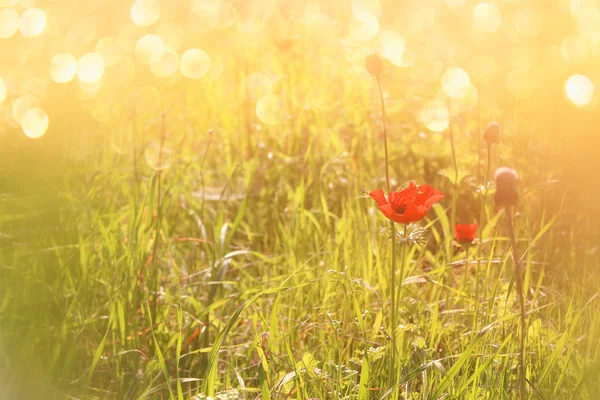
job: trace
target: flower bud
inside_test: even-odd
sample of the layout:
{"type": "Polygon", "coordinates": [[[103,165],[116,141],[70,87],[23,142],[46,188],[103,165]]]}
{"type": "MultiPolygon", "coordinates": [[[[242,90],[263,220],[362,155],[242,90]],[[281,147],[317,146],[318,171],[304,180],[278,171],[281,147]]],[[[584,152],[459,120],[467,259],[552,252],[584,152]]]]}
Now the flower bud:
{"type": "Polygon", "coordinates": [[[499,124],[495,122],[493,122],[489,124],[485,130],[484,134],[484,138],[486,142],[490,145],[494,143],[499,143],[500,139],[500,131],[499,124]]]}
{"type": "Polygon", "coordinates": [[[372,54],[367,57],[365,61],[366,63],[366,68],[368,72],[372,75],[376,77],[379,77],[383,71],[384,70],[384,66],[383,62],[380,57],[376,54],[372,54]]]}
{"type": "Polygon", "coordinates": [[[507,167],[500,167],[495,172],[494,176],[496,188],[495,200],[497,207],[506,207],[514,205],[519,201],[518,183],[519,177],[516,171],[507,167]]]}

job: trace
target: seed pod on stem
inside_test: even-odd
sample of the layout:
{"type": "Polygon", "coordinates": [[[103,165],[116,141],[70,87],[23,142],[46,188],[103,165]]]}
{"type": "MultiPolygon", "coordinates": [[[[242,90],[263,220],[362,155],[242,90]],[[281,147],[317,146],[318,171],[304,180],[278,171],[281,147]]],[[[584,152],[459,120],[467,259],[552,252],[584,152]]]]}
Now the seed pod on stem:
{"type": "Polygon", "coordinates": [[[487,143],[489,145],[500,142],[500,129],[499,124],[495,122],[491,122],[486,128],[484,132],[484,139],[487,143]]]}
{"type": "Polygon", "coordinates": [[[376,54],[371,54],[366,58],[365,62],[367,71],[372,75],[379,79],[384,69],[384,65],[382,59],[376,54]]]}
{"type": "Polygon", "coordinates": [[[496,186],[495,202],[498,207],[509,207],[517,204],[519,198],[518,185],[519,177],[516,171],[507,167],[500,167],[495,171],[494,178],[496,186]]]}

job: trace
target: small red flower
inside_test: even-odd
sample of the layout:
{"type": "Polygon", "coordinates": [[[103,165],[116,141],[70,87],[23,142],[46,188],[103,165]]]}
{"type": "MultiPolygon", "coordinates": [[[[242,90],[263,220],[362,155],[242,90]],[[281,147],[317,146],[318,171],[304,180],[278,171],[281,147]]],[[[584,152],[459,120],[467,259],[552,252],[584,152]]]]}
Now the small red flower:
{"type": "Polygon", "coordinates": [[[478,226],[477,224],[456,224],[454,230],[455,238],[459,243],[468,244],[472,243],[475,239],[478,226]]]}
{"type": "Polygon", "coordinates": [[[430,208],[437,202],[444,198],[444,194],[437,190],[427,185],[423,185],[417,186],[414,182],[410,182],[408,187],[400,191],[392,192],[386,197],[382,189],[375,190],[369,193],[372,198],[377,201],[380,211],[388,218],[398,223],[407,224],[418,221],[425,217],[430,208]]]}

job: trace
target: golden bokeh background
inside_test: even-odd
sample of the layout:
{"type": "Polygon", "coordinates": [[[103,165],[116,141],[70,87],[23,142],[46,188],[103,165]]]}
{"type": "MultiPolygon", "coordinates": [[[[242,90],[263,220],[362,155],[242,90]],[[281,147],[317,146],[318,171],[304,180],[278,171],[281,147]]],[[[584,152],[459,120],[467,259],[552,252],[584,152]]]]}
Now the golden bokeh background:
{"type": "MultiPolygon", "coordinates": [[[[241,135],[251,135],[255,125],[281,126],[308,109],[330,120],[378,108],[372,80],[364,67],[365,56],[378,52],[386,61],[384,84],[391,122],[412,124],[430,133],[446,132],[452,122],[465,135],[496,119],[510,135],[538,144],[551,159],[552,172],[581,188],[597,176],[596,148],[600,143],[597,133],[600,89],[600,1],[594,0],[320,0],[188,0],[88,1],[0,0],[0,137],[4,148],[16,153],[43,145],[45,154],[55,151],[77,153],[95,140],[110,140],[115,148],[128,141],[125,126],[134,114],[142,127],[148,121],[154,121],[174,103],[185,104],[186,112],[195,115],[202,130],[220,126],[235,127],[241,135]],[[222,122],[242,116],[239,123],[222,122]],[[33,146],[30,139],[45,143],[33,146]]],[[[184,127],[176,125],[174,130],[183,135],[184,127]]]]}

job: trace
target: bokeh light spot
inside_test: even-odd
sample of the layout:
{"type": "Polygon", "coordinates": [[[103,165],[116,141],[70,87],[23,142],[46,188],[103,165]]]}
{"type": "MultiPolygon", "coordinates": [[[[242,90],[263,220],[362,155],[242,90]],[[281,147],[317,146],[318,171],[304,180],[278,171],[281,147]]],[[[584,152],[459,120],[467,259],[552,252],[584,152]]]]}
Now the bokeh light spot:
{"type": "Polygon", "coordinates": [[[478,29],[482,31],[491,33],[496,32],[500,29],[502,18],[500,11],[495,5],[488,3],[479,3],[474,7],[473,12],[473,18],[475,25],[478,29]]]}
{"type": "Polygon", "coordinates": [[[164,44],[162,40],[159,36],[153,34],[149,34],[142,37],[137,41],[135,48],[135,53],[137,61],[142,64],[149,64],[157,62],[160,60],[164,51],[164,44]]]}
{"type": "Polygon", "coordinates": [[[561,44],[561,54],[570,64],[575,65],[580,65],[584,63],[587,59],[589,54],[589,46],[587,41],[582,37],[574,35],[567,35],[563,40],[561,44]]]}
{"type": "Polygon", "coordinates": [[[12,36],[16,33],[19,28],[20,18],[19,20],[19,15],[14,9],[10,8],[2,8],[0,11],[0,38],[8,38],[12,36]]]}
{"type": "Polygon", "coordinates": [[[61,83],[66,83],[72,80],[77,72],[77,61],[73,55],[66,53],[55,55],[51,61],[49,69],[49,73],[51,78],[54,82],[61,83]]]}
{"type": "Polygon", "coordinates": [[[395,65],[398,66],[402,66],[403,62],[403,57],[405,50],[405,42],[403,37],[398,33],[392,30],[384,30],[380,33],[379,37],[381,48],[381,54],[395,65]]]}
{"type": "Polygon", "coordinates": [[[463,6],[466,4],[467,0],[443,0],[446,5],[451,8],[458,8],[463,6]]]}
{"type": "Polygon", "coordinates": [[[583,75],[577,74],[569,77],[565,84],[565,91],[570,101],[578,107],[584,107],[591,103],[594,97],[595,89],[593,82],[587,77],[583,75]]]}
{"type": "Polygon", "coordinates": [[[382,6],[380,0],[352,0],[352,10],[353,14],[369,13],[379,18],[382,14],[382,6]]]}
{"type": "Polygon", "coordinates": [[[161,14],[159,0],[137,0],[134,4],[131,9],[131,18],[134,23],[139,26],[145,27],[149,26],[153,24],[159,19],[161,14]]]}
{"type": "Polygon", "coordinates": [[[185,28],[181,25],[177,23],[171,22],[161,24],[157,31],[157,35],[161,37],[163,41],[165,47],[174,50],[179,50],[183,44],[186,37],[185,32],[185,28]]]}
{"type": "Polygon", "coordinates": [[[228,1],[224,1],[220,4],[217,23],[216,28],[222,30],[230,28],[236,21],[237,15],[237,11],[235,7],[228,1]]]}
{"type": "Polygon", "coordinates": [[[375,38],[379,31],[379,22],[377,18],[372,14],[367,12],[363,12],[359,13],[355,13],[353,22],[350,28],[350,37],[355,40],[360,41],[369,41],[375,38]]]}
{"type": "Polygon", "coordinates": [[[47,113],[43,109],[39,108],[32,108],[27,111],[23,116],[21,120],[21,125],[22,129],[26,136],[30,138],[38,138],[44,135],[48,129],[49,123],[49,119],[47,113]]]}
{"type": "Polygon", "coordinates": [[[278,96],[274,94],[268,94],[257,102],[256,107],[256,113],[259,119],[263,122],[271,125],[280,123],[283,119],[283,100],[278,96]]]}
{"type": "MultiPolygon", "coordinates": [[[[596,0],[570,0],[569,4],[570,12],[574,15],[580,14],[579,13],[583,10],[581,9],[585,9],[589,7],[595,8],[600,6],[600,1],[596,0]]],[[[569,0],[564,0],[567,1],[569,0]]]]}
{"type": "Polygon", "coordinates": [[[525,8],[520,10],[516,13],[513,21],[515,30],[524,37],[529,38],[533,38],[537,37],[540,33],[542,29],[542,18],[539,13],[529,8],[525,8]]]}
{"type": "Polygon", "coordinates": [[[101,55],[104,60],[105,66],[113,66],[118,63],[122,56],[122,53],[119,41],[116,37],[105,37],[100,40],[97,44],[95,48],[95,52],[101,55]]]}
{"type": "Polygon", "coordinates": [[[12,114],[15,120],[20,124],[25,113],[31,109],[38,107],[38,101],[34,96],[30,95],[24,95],[17,98],[14,102],[12,108],[12,114]]]}
{"type": "Polygon", "coordinates": [[[186,51],[182,56],[180,60],[180,70],[185,77],[193,79],[198,79],[205,75],[209,71],[211,62],[210,56],[205,52],[199,49],[194,48],[186,51]]]}
{"type": "Polygon", "coordinates": [[[210,68],[205,77],[208,81],[215,81],[221,76],[224,67],[221,58],[218,57],[216,58],[211,59],[211,63],[210,68]]]}
{"type": "Polygon", "coordinates": [[[104,75],[105,67],[103,57],[96,53],[87,53],[78,60],[77,67],[77,74],[79,79],[84,82],[89,83],[97,82],[104,75]]]}
{"type": "Polygon", "coordinates": [[[449,125],[449,120],[450,114],[447,106],[445,103],[438,101],[432,101],[425,104],[421,112],[421,120],[424,125],[431,131],[436,132],[441,132],[447,129],[449,125]]]}
{"type": "Polygon", "coordinates": [[[7,95],[7,87],[6,83],[2,77],[0,77],[0,104],[2,104],[5,99],[7,95]]]}
{"type": "Polygon", "coordinates": [[[465,96],[469,91],[471,86],[471,81],[469,75],[463,69],[459,68],[448,68],[442,76],[442,87],[444,91],[448,96],[456,98],[461,98],[465,96]]]}
{"type": "Polygon", "coordinates": [[[189,30],[195,33],[202,33],[207,32],[216,27],[218,20],[219,3],[212,1],[208,2],[194,2],[191,11],[188,16],[188,26],[189,30]]]}
{"type": "Polygon", "coordinates": [[[588,7],[584,7],[578,8],[574,16],[577,22],[577,27],[580,34],[589,40],[600,40],[600,10],[595,7],[586,6],[588,7]]]}
{"type": "Polygon", "coordinates": [[[150,69],[153,74],[158,77],[165,78],[171,76],[177,72],[179,65],[179,57],[176,51],[172,49],[165,49],[159,60],[155,62],[150,64],[150,69]]]}
{"type": "Polygon", "coordinates": [[[21,16],[19,22],[19,29],[24,36],[28,37],[32,37],[40,35],[44,30],[46,26],[47,20],[45,12],[41,9],[37,8],[30,8],[25,11],[21,16]]]}
{"type": "Polygon", "coordinates": [[[262,98],[271,92],[272,88],[272,83],[270,79],[265,75],[260,73],[252,73],[246,77],[243,85],[244,97],[250,101],[255,102],[262,98]]]}

